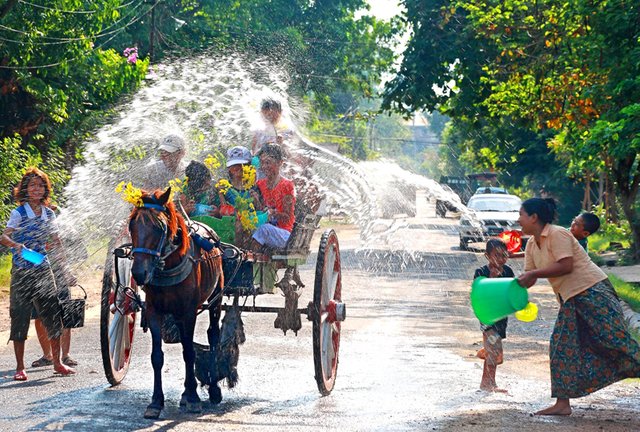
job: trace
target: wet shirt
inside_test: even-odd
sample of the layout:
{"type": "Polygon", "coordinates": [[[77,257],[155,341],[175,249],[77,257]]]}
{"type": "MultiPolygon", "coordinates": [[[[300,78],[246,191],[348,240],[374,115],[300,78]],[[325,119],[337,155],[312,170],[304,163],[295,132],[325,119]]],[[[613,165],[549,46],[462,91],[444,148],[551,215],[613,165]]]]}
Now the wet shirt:
{"type": "Polygon", "coordinates": [[[284,212],[284,207],[283,198],[290,195],[293,199],[293,204],[289,215],[289,219],[287,223],[280,221],[277,222],[277,226],[290,232],[292,230],[294,222],[294,215],[293,208],[295,205],[295,198],[294,185],[292,181],[284,178],[281,178],[277,185],[272,189],[268,189],[266,179],[259,179],[256,184],[260,191],[265,205],[272,208],[275,208],[278,213],[284,212]]]}
{"type": "Polygon", "coordinates": [[[255,132],[253,153],[256,155],[265,144],[277,142],[277,136],[281,136],[283,140],[287,141],[295,136],[293,129],[289,124],[282,120],[276,125],[266,124],[264,128],[255,132]]]}
{"type": "Polygon", "coordinates": [[[607,275],[595,264],[591,260],[587,253],[569,231],[565,228],[547,223],[541,234],[539,246],[533,237],[527,243],[525,251],[525,271],[544,268],[565,258],[573,257],[573,270],[569,274],[548,279],[559,301],[563,302],[581,293],[601,281],[607,279],[607,275]]]}
{"type": "Polygon", "coordinates": [[[181,160],[176,171],[172,173],[162,160],[155,160],[145,166],[143,173],[145,177],[142,183],[145,190],[166,189],[169,185],[169,181],[178,178],[182,179],[184,176],[185,166],[184,161],[181,160]]]}
{"type": "MultiPolygon", "coordinates": [[[[23,204],[11,212],[7,227],[13,229],[12,239],[16,242],[24,244],[28,248],[40,253],[46,254],[46,243],[52,235],[58,233],[54,212],[45,206],[41,206],[41,216],[37,217],[35,213],[28,203],[23,204]]],[[[34,265],[26,261],[15,253],[13,256],[13,265],[20,268],[32,268],[34,265]]],[[[47,265],[46,262],[41,265],[47,265]]]]}
{"type": "MultiPolygon", "coordinates": [[[[484,332],[490,330],[495,330],[499,334],[502,339],[506,338],[506,331],[508,322],[508,318],[503,318],[505,319],[500,320],[489,326],[481,323],[481,330],[484,332]]],[[[474,275],[474,279],[481,277],[490,277],[490,270],[488,265],[483,266],[483,267],[476,269],[474,275]]],[[[499,277],[514,277],[514,272],[509,266],[505,265],[503,267],[503,271],[499,277]]]]}

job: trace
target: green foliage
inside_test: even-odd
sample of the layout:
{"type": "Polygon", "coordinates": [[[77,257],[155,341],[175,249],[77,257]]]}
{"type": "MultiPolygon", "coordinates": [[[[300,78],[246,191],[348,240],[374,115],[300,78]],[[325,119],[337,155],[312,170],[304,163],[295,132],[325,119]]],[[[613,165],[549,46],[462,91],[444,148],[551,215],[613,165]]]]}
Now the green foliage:
{"type": "Polygon", "coordinates": [[[521,0],[471,2],[460,0],[405,0],[406,18],[413,31],[399,73],[385,88],[383,107],[405,113],[419,109],[438,110],[456,120],[454,127],[467,135],[465,145],[460,145],[463,164],[508,170],[517,180],[525,178],[517,165],[528,165],[532,172],[549,171],[548,165],[528,162],[532,151],[538,157],[551,151],[560,165],[552,165],[555,172],[578,181],[604,171],[613,181],[625,215],[631,227],[636,258],[640,258],[640,218],[636,205],[639,190],[640,118],[640,45],[637,38],[637,24],[640,19],[640,11],[632,1],[598,2],[579,0],[568,2],[521,0]]]}
{"type": "Polygon", "coordinates": [[[20,179],[22,175],[27,158],[27,153],[20,148],[21,140],[19,136],[3,138],[0,142],[0,184],[4,185],[0,190],[0,220],[6,220],[12,208],[14,208],[12,196],[13,192],[12,185],[16,185],[20,179]]]}
{"type": "Polygon", "coordinates": [[[0,298],[2,298],[9,294],[10,278],[10,272],[12,264],[12,254],[2,254],[0,257],[0,298]]]}
{"type": "MultiPolygon", "coordinates": [[[[631,237],[631,229],[628,221],[623,220],[617,223],[614,223],[608,219],[606,211],[603,205],[598,205],[593,208],[592,212],[599,217],[601,224],[600,229],[594,235],[598,234],[609,242],[613,241],[625,243],[628,245],[629,240],[631,237]]],[[[593,235],[589,237],[590,245],[593,235]]]]}
{"type": "Polygon", "coordinates": [[[609,279],[613,285],[617,294],[621,300],[625,301],[635,312],[640,312],[640,287],[636,284],[625,282],[623,280],[612,274],[610,274],[609,279]]]}

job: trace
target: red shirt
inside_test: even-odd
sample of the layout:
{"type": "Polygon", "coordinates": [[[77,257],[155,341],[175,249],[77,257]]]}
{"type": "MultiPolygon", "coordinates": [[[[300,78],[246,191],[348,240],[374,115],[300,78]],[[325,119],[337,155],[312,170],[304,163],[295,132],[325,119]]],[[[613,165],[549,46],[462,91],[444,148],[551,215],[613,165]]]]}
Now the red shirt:
{"type": "Polygon", "coordinates": [[[287,223],[280,221],[277,222],[277,226],[291,232],[294,222],[294,214],[293,209],[295,205],[295,200],[294,185],[292,181],[282,177],[273,189],[268,189],[267,184],[267,178],[259,179],[256,184],[260,190],[265,205],[269,207],[275,208],[278,213],[283,213],[284,209],[283,198],[290,195],[293,199],[293,204],[289,215],[289,219],[287,223]]]}

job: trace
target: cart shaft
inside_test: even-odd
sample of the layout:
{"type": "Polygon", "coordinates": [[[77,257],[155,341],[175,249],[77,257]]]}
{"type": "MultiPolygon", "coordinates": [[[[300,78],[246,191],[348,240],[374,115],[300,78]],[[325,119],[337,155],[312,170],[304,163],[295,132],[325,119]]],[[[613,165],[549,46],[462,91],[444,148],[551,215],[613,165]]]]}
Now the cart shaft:
{"type": "MultiPolygon", "coordinates": [[[[272,313],[277,313],[284,310],[286,308],[279,307],[257,306],[249,306],[243,305],[245,306],[238,306],[241,311],[244,312],[272,313]]],[[[309,314],[308,308],[298,308],[298,312],[305,315],[309,314]]],[[[226,311],[232,308],[232,304],[222,304],[222,310],[226,311]]]]}

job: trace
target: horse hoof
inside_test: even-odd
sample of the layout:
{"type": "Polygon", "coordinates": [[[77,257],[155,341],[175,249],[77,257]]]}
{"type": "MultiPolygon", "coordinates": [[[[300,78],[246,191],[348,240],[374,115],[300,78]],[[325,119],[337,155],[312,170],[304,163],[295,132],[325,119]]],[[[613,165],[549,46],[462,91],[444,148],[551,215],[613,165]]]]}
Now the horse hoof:
{"type": "Polygon", "coordinates": [[[209,392],[209,399],[212,404],[219,404],[222,400],[222,395],[221,390],[217,387],[215,387],[211,386],[209,392]]]}
{"type": "Polygon", "coordinates": [[[181,400],[180,398],[179,406],[182,407],[186,407],[188,403],[187,398],[185,395],[182,395],[181,400]]]}
{"type": "Polygon", "coordinates": [[[187,402],[186,404],[187,412],[192,413],[201,413],[202,411],[202,406],[201,402],[187,402]]]}
{"type": "Polygon", "coordinates": [[[145,412],[144,414],[144,418],[149,419],[158,419],[161,411],[161,409],[148,407],[145,412]]]}

